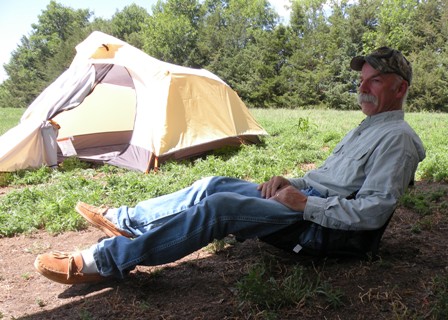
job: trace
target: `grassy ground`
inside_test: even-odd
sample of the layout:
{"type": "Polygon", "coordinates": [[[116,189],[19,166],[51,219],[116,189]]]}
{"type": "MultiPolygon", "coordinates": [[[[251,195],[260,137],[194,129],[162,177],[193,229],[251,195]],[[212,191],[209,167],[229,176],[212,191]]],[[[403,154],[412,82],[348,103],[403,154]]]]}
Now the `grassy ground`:
{"type": "MultiPolygon", "coordinates": [[[[427,150],[427,157],[418,167],[417,178],[419,187],[407,192],[400,207],[403,213],[396,217],[401,220],[400,226],[393,226],[384,261],[341,266],[336,263],[313,265],[290,265],[281,258],[255,254],[256,259],[232,280],[230,286],[235,286],[242,311],[241,318],[275,319],[293,312],[308,312],[311,318],[331,314],[323,310],[335,310],[348,319],[362,318],[361,308],[386,308],[390,319],[442,319],[448,310],[448,277],[442,266],[435,266],[428,243],[435,248],[447,242],[442,228],[447,225],[448,209],[447,194],[448,158],[448,115],[427,113],[406,114],[406,119],[422,138],[427,150]],[[411,244],[406,242],[406,237],[412,237],[414,243],[424,244],[428,251],[416,260],[411,244]],[[424,295],[429,302],[420,310],[413,299],[420,299],[423,288],[432,292],[424,295]],[[350,306],[357,305],[358,317],[351,317],[340,308],[347,308],[347,302],[350,306]],[[391,278],[390,271],[398,280],[398,271],[411,272],[409,277],[399,283],[391,278]],[[416,277],[416,272],[422,275],[417,289],[410,289],[409,280],[416,277]],[[375,288],[376,276],[386,278],[389,283],[375,288]],[[417,261],[420,269],[409,270],[407,266],[417,261]],[[387,250],[404,254],[387,256],[387,250]],[[349,278],[354,277],[354,284],[349,278]]],[[[346,132],[361,122],[364,117],[360,112],[325,110],[251,110],[256,118],[271,135],[263,138],[262,144],[221,149],[205,157],[181,162],[164,163],[158,171],[146,175],[109,166],[92,166],[72,159],[63,163],[58,170],[41,169],[0,174],[0,237],[16,237],[21,234],[30,235],[43,231],[55,235],[87,229],[87,224],[73,210],[75,203],[80,200],[95,204],[117,206],[123,204],[132,205],[141,200],[177,190],[204,176],[217,175],[231,176],[261,182],[275,175],[300,176],[323,161],[346,132]]],[[[0,110],[0,130],[4,131],[16,124],[21,113],[16,110],[0,110]]],[[[215,257],[223,264],[238,263],[247,253],[244,249],[234,261],[215,257]]],[[[215,243],[212,252],[220,252],[220,243],[215,243]]],[[[179,280],[183,278],[181,269],[175,279],[179,280]]],[[[376,313],[370,311],[368,319],[376,313]]]]}
{"type": "Polygon", "coordinates": [[[25,110],[24,109],[12,108],[0,108],[0,135],[1,135],[9,129],[18,124],[19,120],[21,116],[25,110]]]}
{"type": "MultiPolygon", "coordinates": [[[[59,170],[53,171],[43,167],[37,170],[28,170],[12,173],[4,173],[0,175],[0,186],[14,189],[0,199],[0,235],[9,236],[38,229],[45,229],[51,232],[59,232],[82,229],[86,225],[73,211],[73,207],[77,201],[82,200],[95,204],[105,204],[110,206],[133,205],[141,200],[175,191],[192,183],[202,177],[214,175],[230,176],[260,182],[265,181],[274,175],[281,175],[293,177],[301,176],[309,169],[319,165],[329,154],[338,141],[352,128],[362,121],[363,116],[360,112],[325,110],[253,110],[254,115],[270,135],[263,138],[262,145],[248,145],[237,148],[225,148],[205,157],[181,162],[171,162],[163,164],[159,171],[146,175],[109,166],[94,166],[71,159],[63,163],[59,170]]],[[[448,120],[448,114],[417,113],[407,115],[407,119],[421,137],[427,149],[427,158],[420,164],[417,174],[417,179],[444,181],[448,178],[448,128],[445,124],[448,120]]]]}

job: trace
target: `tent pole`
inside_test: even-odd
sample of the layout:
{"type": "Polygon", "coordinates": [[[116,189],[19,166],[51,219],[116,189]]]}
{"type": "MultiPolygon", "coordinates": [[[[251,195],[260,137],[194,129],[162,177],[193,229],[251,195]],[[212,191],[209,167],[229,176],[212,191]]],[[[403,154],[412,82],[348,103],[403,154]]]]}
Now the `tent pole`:
{"type": "Polygon", "coordinates": [[[154,166],[153,163],[154,165],[154,154],[151,152],[148,160],[147,169],[146,168],[145,174],[148,174],[154,166]]]}
{"type": "Polygon", "coordinates": [[[153,171],[157,171],[158,170],[159,162],[159,157],[155,156],[154,153],[151,153],[149,158],[147,168],[145,172],[146,174],[150,172],[152,168],[153,169],[155,170],[153,171]]]}

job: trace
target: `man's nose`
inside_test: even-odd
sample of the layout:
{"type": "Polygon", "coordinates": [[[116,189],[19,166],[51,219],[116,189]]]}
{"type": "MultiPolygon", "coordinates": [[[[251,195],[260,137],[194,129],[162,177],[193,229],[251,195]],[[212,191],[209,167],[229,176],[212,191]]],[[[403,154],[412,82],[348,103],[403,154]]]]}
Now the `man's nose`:
{"type": "Polygon", "coordinates": [[[364,80],[362,83],[361,81],[358,89],[360,93],[368,93],[368,86],[366,82],[364,80]]]}

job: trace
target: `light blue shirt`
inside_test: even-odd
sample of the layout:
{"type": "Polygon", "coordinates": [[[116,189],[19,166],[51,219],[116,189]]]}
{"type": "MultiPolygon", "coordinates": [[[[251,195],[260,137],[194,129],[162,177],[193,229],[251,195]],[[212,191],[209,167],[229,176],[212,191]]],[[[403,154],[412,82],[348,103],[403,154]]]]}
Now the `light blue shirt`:
{"type": "Polygon", "coordinates": [[[349,132],[335,148],[330,156],[321,167],[306,174],[303,178],[289,179],[294,186],[299,189],[304,189],[311,186],[321,193],[325,198],[309,196],[304,212],[304,219],[332,229],[353,230],[364,230],[377,229],[384,225],[395,209],[399,200],[413,179],[419,162],[425,158],[425,151],[421,140],[404,119],[404,114],[402,110],[380,113],[366,118],[358,127],[349,132]],[[351,193],[357,192],[355,199],[346,199],[351,193]]]}

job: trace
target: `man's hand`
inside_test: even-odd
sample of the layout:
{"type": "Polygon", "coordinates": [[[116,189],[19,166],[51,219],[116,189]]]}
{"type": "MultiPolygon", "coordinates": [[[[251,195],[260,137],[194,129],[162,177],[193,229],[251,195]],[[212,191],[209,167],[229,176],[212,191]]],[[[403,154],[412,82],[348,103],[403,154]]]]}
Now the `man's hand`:
{"type": "Polygon", "coordinates": [[[291,185],[291,183],[285,178],[281,176],[274,176],[268,181],[260,184],[257,189],[262,191],[261,192],[262,197],[268,199],[274,196],[279,190],[283,188],[291,185]]]}
{"type": "Polygon", "coordinates": [[[299,211],[303,212],[305,208],[307,200],[307,197],[302,193],[292,186],[290,182],[286,178],[279,176],[275,176],[268,181],[259,185],[257,189],[261,191],[262,197],[280,202],[281,203],[291,209],[295,211],[299,211]]]}
{"type": "Polygon", "coordinates": [[[274,196],[268,199],[272,199],[281,203],[294,211],[298,211],[303,212],[305,208],[307,201],[307,197],[301,192],[292,186],[288,186],[278,191],[274,196]]]}

